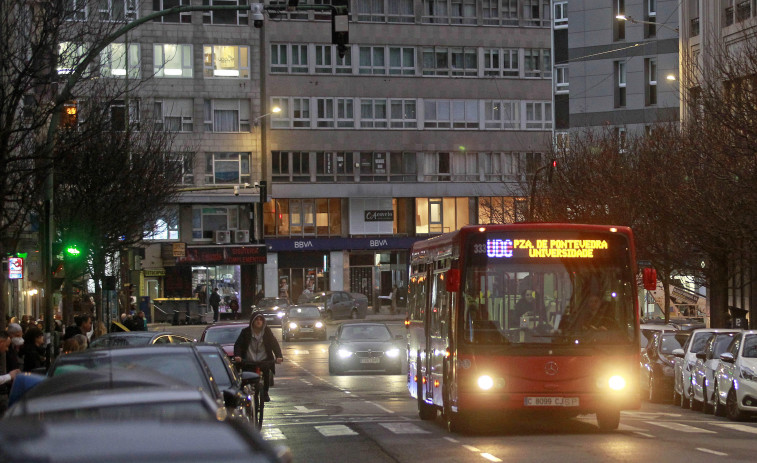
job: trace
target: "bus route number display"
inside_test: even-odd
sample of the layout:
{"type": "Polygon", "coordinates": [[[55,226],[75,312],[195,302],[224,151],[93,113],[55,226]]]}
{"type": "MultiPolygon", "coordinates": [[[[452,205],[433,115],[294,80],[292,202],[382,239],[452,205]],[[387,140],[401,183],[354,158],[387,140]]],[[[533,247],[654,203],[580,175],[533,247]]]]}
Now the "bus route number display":
{"type": "Polygon", "coordinates": [[[526,255],[531,258],[594,258],[596,250],[608,250],[608,241],[599,239],[537,239],[533,240],[525,239],[487,239],[485,246],[486,255],[490,258],[501,258],[522,257],[526,255]]]}

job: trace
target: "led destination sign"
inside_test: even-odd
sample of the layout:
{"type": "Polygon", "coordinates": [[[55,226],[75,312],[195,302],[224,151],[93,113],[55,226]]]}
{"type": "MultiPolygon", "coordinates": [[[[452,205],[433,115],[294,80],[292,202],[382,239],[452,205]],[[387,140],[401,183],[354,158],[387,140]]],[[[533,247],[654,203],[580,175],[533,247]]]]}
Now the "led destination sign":
{"type": "Polygon", "coordinates": [[[596,250],[608,250],[608,241],[599,239],[582,240],[578,239],[538,239],[534,240],[522,239],[486,239],[486,255],[490,258],[510,258],[515,255],[522,256],[527,252],[529,258],[594,258],[596,250]]]}

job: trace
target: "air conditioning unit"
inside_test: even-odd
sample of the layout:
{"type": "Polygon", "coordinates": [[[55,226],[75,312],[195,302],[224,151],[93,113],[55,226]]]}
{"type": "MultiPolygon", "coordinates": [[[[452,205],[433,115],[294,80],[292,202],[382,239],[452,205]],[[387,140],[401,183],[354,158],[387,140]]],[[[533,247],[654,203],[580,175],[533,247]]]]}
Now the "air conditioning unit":
{"type": "Polygon", "coordinates": [[[216,231],[215,232],[215,243],[218,244],[226,244],[231,242],[231,233],[230,231],[222,230],[218,230],[216,231]]]}
{"type": "Polygon", "coordinates": [[[250,241],[250,235],[249,230],[235,230],[234,233],[234,242],[237,243],[249,243],[250,241]]]}

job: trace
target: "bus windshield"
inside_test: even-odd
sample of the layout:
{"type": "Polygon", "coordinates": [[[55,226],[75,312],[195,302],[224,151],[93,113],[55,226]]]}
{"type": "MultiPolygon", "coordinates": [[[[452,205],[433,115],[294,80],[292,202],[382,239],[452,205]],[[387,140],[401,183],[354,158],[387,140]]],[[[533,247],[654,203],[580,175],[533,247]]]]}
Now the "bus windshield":
{"type": "Polygon", "coordinates": [[[463,271],[461,323],[464,331],[463,341],[478,344],[558,344],[576,346],[599,344],[632,344],[635,338],[635,283],[630,267],[630,255],[625,237],[618,235],[579,237],[552,232],[544,235],[532,233],[522,237],[512,233],[502,236],[481,235],[472,237],[468,249],[468,260],[463,271]]]}

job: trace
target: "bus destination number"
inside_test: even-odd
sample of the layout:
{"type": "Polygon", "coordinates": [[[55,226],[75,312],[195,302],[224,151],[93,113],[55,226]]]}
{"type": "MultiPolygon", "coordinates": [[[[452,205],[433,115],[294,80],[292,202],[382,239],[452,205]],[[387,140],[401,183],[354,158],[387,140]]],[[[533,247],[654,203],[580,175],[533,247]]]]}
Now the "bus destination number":
{"type": "Polygon", "coordinates": [[[524,406],[535,406],[574,407],[579,405],[579,398],[575,397],[570,398],[562,397],[526,397],[524,400],[524,406]]]}

